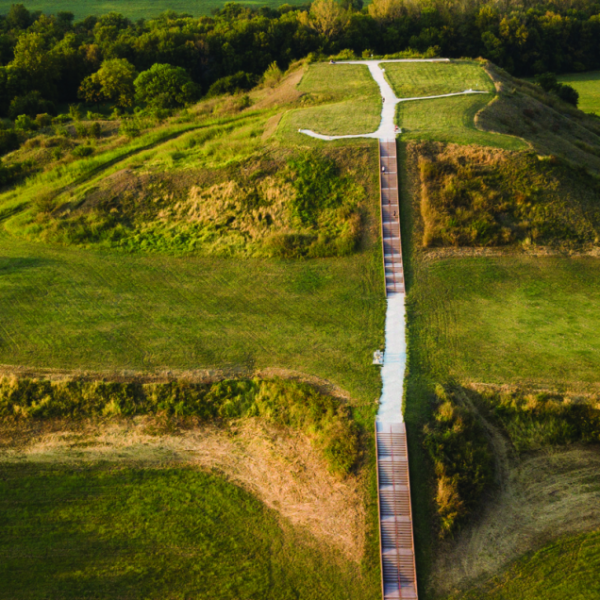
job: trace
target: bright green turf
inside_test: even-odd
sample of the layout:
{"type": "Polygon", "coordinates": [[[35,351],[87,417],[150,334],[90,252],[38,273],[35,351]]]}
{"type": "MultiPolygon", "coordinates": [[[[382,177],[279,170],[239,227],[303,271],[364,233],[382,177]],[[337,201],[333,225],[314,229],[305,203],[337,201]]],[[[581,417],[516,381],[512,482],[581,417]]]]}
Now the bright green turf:
{"type": "Polygon", "coordinates": [[[474,120],[477,112],[492,100],[494,91],[493,83],[480,65],[473,62],[454,62],[450,63],[385,63],[386,76],[397,96],[403,98],[433,96],[470,90],[487,90],[489,94],[459,96],[455,97],[402,102],[397,105],[397,121],[402,130],[402,140],[435,140],[463,144],[476,144],[504,148],[510,150],[525,149],[525,145],[521,140],[507,136],[481,131],[475,127],[474,120]]]}
{"type": "Polygon", "coordinates": [[[600,71],[592,71],[592,72],[568,74],[557,77],[559,82],[568,84],[575,88],[579,94],[579,101],[578,108],[586,112],[600,115],[600,71]]]}
{"type": "Polygon", "coordinates": [[[356,398],[371,401],[377,396],[380,384],[378,371],[370,365],[373,350],[381,346],[384,314],[383,287],[379,251],[372,251],[346,258],[299,261],[236,260],[155,255],[130,255],[41,245],[0,236],[0,364],[103,370],[124,369],[191,369],[237,367],[285,367],[327,378],[348,389],[356,398]]]}
{"type": "MultiPolygon", "coordinates": [[[[69,11],[74,13],[76,19],[82,19],[89,15],[100,16],[112,12],[118,12],[133,20],[155,17],[168,10],[190,14],[194,16],[208,15],[215,9],[222,8],[227,0],[129,0],[125,1],[111,0],[27,0],[23,3],[31,11],[39,10],[48,14],[55,14],[60,11],[69,11]]],[[[284,3],[278,0],[244,0],[243,4],[256,7],[265,6],[276,7],[284,3]]],[[[0,0],[0,14],[5,14],[10,10],[13,0],[0,0]]],[[[290,0],[287,4],[297,4],[296,0],[290,0]]]]}
{"type": "Polygon", "coordinates": [[[555,385],[597,382],[600,359],[600,275],[597,258],[533,257],[499,257],[495,258],[457,258],[421,264],[415,276],[415,282],[409,293],[410,315],[409,335],[414,356],[433,379],[445,380],[450,376],[463,380],[495,383],[529,381],[555,385]]]}
{"type": "Polygon", "coordinates": [[[428,63],[422,63],[384,63],[385,74],[397,97],[406,98],[432,96],[465,91],[469,89],[493,92],[494,87],[489,77],[478,63],[458,62],[444,63],[440,62],[428,63]]]}
{"type": "Polygon", "coordinates": [[[375,564],[362,572],[356,565],[300,536],[251,495],[220,478],[190,468],[142,469],[101,466],[77,468],[50,466],[3,464],[0,469],[0,599],[29,600],[102,598],[121,599],[179,599],[190,598],[220,600],[357,599],[376,599],[379,593],[379,573],[375,564]]]}
{"type": "Polygon", "coordinates": [[[436,99],[403,102],[398,104],[397,121],[403,132],[402,139],[406,141],[413,140],[435,140],[448,143],[473,144],[503,148],[509,150],[519,150],[527,147],[520,139],[504,135],[481,131],[475,127],[474,120],[477,113],[492,99],[492,95],[477,94],[436,99]]]}
{"type": "Polygon", "coordinates": [[[520,559],[505,573],[480,588],[463,595],[453,597],[454,600],[561,600],[567,598],[571,600],[597,600],[600,596],[600,532],[595,532],[555,541],[538,551],[520,559]]]}
{"type": "Polygon", "coordinates": [[[305,95],[303,102],[327,102],[323,105],[296,110],[285,114],[279,129],[287,134],[294,134],[300,128],[313,130],[318,133],[332,135],[348,135],[374,132],[379,127],[381,113],[381,100],[378,86],[371,76],[366,65],[333,65],[318,63],[310,65],[297,88],[305,95]]]}

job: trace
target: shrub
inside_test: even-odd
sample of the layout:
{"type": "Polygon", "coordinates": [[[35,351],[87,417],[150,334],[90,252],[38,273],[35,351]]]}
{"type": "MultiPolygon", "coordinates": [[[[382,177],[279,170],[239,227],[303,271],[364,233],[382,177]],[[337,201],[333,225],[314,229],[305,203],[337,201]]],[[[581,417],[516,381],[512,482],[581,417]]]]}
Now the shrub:
{"type": "Polygon", "coordinates": [[[24,131],[29,131],[35,129],[36,125],[34,121],[26,114],[23,114],[18,116],[15,120],[15,128],[24,131]]]}
{"type": "Polygon", "coordinates": [[[80,158],[89,156],[94,153],[94,148],[90,146],[81,145],[76,147],[72,150],[72,154],[77,157],[81,157],[80,158]]]}
{"type": "Polygon", "coordinates": [[[55,107],[53,103],[44,99],[39,92],[34,91],[25,95],[17,96],[11,101],[8,114],[11,119],[15,119],[20,115],[25,114],[32,118],[36,118],[36,115],[46,113],[51,114],[55,114],[55,107]]]}
{"type": "Polygon", "coordinates": [[[89,129],[88,128],[84,123],[76,121],[75,125],[75,129],[77,136],[81,138],[86,137],[88,137],[89,133],[89,129]]]}
{"type": "Polygon", "coordinates": [[[154,64],[150,69],[141,73],[135,80],[136,100],[158,108],[174,108],[187,105],[195,100],[199,95],[199,88],[194,83],[184,68],[172,66],[168,64],[154,64]]]}
{"type": "Polygon", "coordinates": [[[263,75],[263,82],[265,86],[269,87],[273,87],[279,83],[283,77],[283,73],[275,61],[272,62],[263,75]]]}
{"type": "Polygon", "coordinates": [[[0,130],[0,156],[19,148],[19,138],[16,132],[12,130],[0,130]]]}
{"type": "Polygon", "coordinates": [[[534,451],[553,446],[567,445],[578,442],[585,443],[600,443],[600,403],[591,399],[572,399],[562,394],[544,392],[506,391],[486,390],[477,397],[491,413],[504,429],[518,452],[534,451]]]}
{"type": "Polygon", "coordinates": [[[436,502],[442,537],[452,533],[476,505],[484,489],[492,480],[493,470],[491,453],[482,428],[473,414],[458,401],[453,391],[438,385],[435,390],[436,408],[433,421],[424,427],[424,445],[434,465],[437,482],[436,502]]]}
{"type": "Polygon", "coordinates": [[[38,114],[35,119],[36,125],[40,128],[48,127],[51,126],[52,122],[52,118],[48,113],[44,113],[42,114],[38,114]]]}
{"type": "Polygon", "coordinates": [[[100,138],[102,134],[102,128],[100,123],[99,122],[95,122],[90,126],[89,135],[92,137],[96,138],[100,138]]]}
{"type": "Polygon", "coordinates": [[[126,136],[130,138],[138,137],[141,132],[140,128],[139,123],[136,119],[126,119],[122,121],[119,130],[120,134],[126,136]]]}
{"type": "Polygon", "coordinates": [[[225,94],[233,94],[249,90],[256,85],[257,79],[254,75],[240,71],[238,73],[219,79],[212,84],[208,90],[207,97],[212,97],[225,94]]]}

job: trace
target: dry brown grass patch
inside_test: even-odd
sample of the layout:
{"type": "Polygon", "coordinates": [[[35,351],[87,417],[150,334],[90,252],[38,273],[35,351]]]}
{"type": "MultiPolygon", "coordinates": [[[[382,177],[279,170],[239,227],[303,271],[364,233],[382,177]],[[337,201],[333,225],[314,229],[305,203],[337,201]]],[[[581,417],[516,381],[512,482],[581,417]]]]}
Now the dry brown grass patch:
{"type": "Polygon", "coordinates": [[[304,434],[285,428],[278,428],[256,419],[231,424],[226,428],[142,417],[129,420],[116,420],[102,423],[87,421],[76,424],[60,422],[32,423],[18,428],[5,426],[1,433],[0,462],[93,463],[100,461],[125,463],[156,468],[165,468],[174,464],[194,465],[204,469],[216,470],[233,482],[245,488],[295,526],[306,530],[323,543],[336,547],[352,560],[360,562],[363,554],[366,532],[366,490],[364,474],[350,476],[342,480],[330,473],[325,462],[304,434]]]}

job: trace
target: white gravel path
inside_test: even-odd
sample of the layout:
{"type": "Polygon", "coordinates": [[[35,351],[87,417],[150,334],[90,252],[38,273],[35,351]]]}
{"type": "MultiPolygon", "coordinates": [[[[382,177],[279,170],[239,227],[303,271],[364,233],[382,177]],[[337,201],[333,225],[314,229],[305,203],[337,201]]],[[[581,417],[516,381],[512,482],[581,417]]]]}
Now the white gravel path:
{"type": "MultiPolygon", "coordinates": [[[[388,296],[386,317],[384,362],[381,372],[383,385],[377,421],[389,423],[399,423],[403,421],[402,410],[403,386],[406,367],[405,302],[405,294],[398,293],[388,296]]],[[[441,95],[412,98],[398,98],[385,78],[383,64],[394,62],[449,62],[449,59],[399,59],[397,60],[343,61],[335,64],[352,64],[367,65],[372,76],[379,86],[383,100],[383,104],[379,128],[375,132],[355,135],[336,136],[319,134],[310,130],[300,129],[299,132],[315,138],[327,141],[354,138],[375,138],[381,140],[395,140],[397,134],[394,120],[397,103],[472,94],[490,93],[485,91],[471,90],[441,95]]]]}

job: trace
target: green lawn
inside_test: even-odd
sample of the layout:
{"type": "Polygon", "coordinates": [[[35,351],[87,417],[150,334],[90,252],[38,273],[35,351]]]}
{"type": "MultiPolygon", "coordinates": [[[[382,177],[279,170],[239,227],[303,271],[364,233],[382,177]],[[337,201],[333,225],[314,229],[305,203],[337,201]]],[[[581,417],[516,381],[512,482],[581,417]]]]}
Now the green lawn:
{"type": "Polygon", "coordinates": [[[561,600],[565,598],[572,600],[595,600],[600,597],[600,532],[595,532],[558,540],[519,560],[503,574],[479,588],[458,596],[453,596],[453,600],[561,600]]]}
{"type": "Polygon", "coordinates": [[[55,465],[2,465],[0,472],[0,598],[8,600],[31,600],[99,598],[124,599],[165,599],[202,598],[214,600],[291,599],[319,600],[323,598],[373,600],[379,595],[379,573],[377,568],[362,569],[326,548],[318,548],[309,537],[296,533],[251,495],[220,478],[191,468],[142,469],[104,466],[70,467],[55,465]]]}
{"type": "Polygon", "coordinates": [[[397,96],[403,98],[433,96],[470,90],[487,90],[489,94],[459,96],[447,98],[402,102],[397,105],[397,121],[403,132],[402,140],[435,140],[450,143],[487,145],[512,150],[524,149],[526,145],[519,139],[508,136],[484,132],[475,127],[474,120],[477,113],[493,99],[494,89],[492,81],[479,64],[472,62],[453,62],[449,63],[386,63],[385,68],[386,76],[397,96]]]}
{"type": "Polygon", "coordinates": [[[297,88],[305,95],[304,102],[324,102],[325,104],[291,111],[285,115],[279,129],[286,134],[294,134],[300,128],[310,129],[318,133],[333,135],[348,135],[374,132],[378,128],[381,116],[381,99],[378,87],[370,74],[366,65],[332,65],[321,63],[311,64],[297,88]]]}
{"type": "Polygon", "coordinates": [[[499,257],[495,258],[457,258],[420,264],[409,294],[411,343],[415,356],[432,378],[444,380],[450,376],[463,380],[497,383],[527,381],[560,385],[597,382],[600,359],[600,275],[597,258],[531,257],[499,257]]]}
{"type": "Polygon", "coordinates": [[[398,104],[397,121],[403,132],[402,139],[406,141],[411,140],[435,140],[448,143],[469,144],[474,144],[497,147],[509,150],[519,150],[528,147],[520,139],[504,135],[481,131],[475,127],[474,120],[477,113],[492,99],[492,95],[477,94],[437,99],[403,102],[398,104]]]}
{"type": "Polygon", "coordinates": [[[31,243],[0,236],[0,364],[99,370],[146,370],[245,367],[278,367],[295,369],[331,380],[347,389],[358,399],[372,401],[378,394],[380,383],[378,371],[370,365],[373,350],[381,346],[385,305],[379,252],[375,250],[344,258],[297,261],[236,260],[158,255],[131,255],[31,243]]]}
{"type": "MultiPolygon", "coordinates": [[[[155,17],[168,10],[190,14],[194,16],[209,15],[212,11],[223,7],[227,0],[129,0],[125,2],[116,0],[28,0],[24,3],[30,11],[41,11],[48,14],[55,14],[60,11],[69,11],[74,13],[77,20],[82,19],[89,15],[99,16],[112,12],[117,12],[133,20],[155,17]]],[[[244,0],[243,4],[256,7],[264,6],[277,7],[285,3],[278,0],[244,0]]],[[[5,14],[10,10],[13,0],[0,0],[0,14],[5,14]]],[[[286,4],[300,4],[294,0],[292,0],[286,4]]]]}
{"type": "Polygon", "coordinates": [[[400,98],[407,98],[439,95],[464,91],[470,89],[494,92],[493,83],[480,65],[472,62],[424,63],[388,63],[384,64],[386,76],[396,95],[400,98]]]}
{"type": "Polygon", "coordinates": [[[578,108],[585,112],[592,113],[600,115],[600,71],[591,71],[593,72],[567,74],[558,77],[559,82],[568,84],[575,88],[579,94],[579,101],[578,108]]]}

